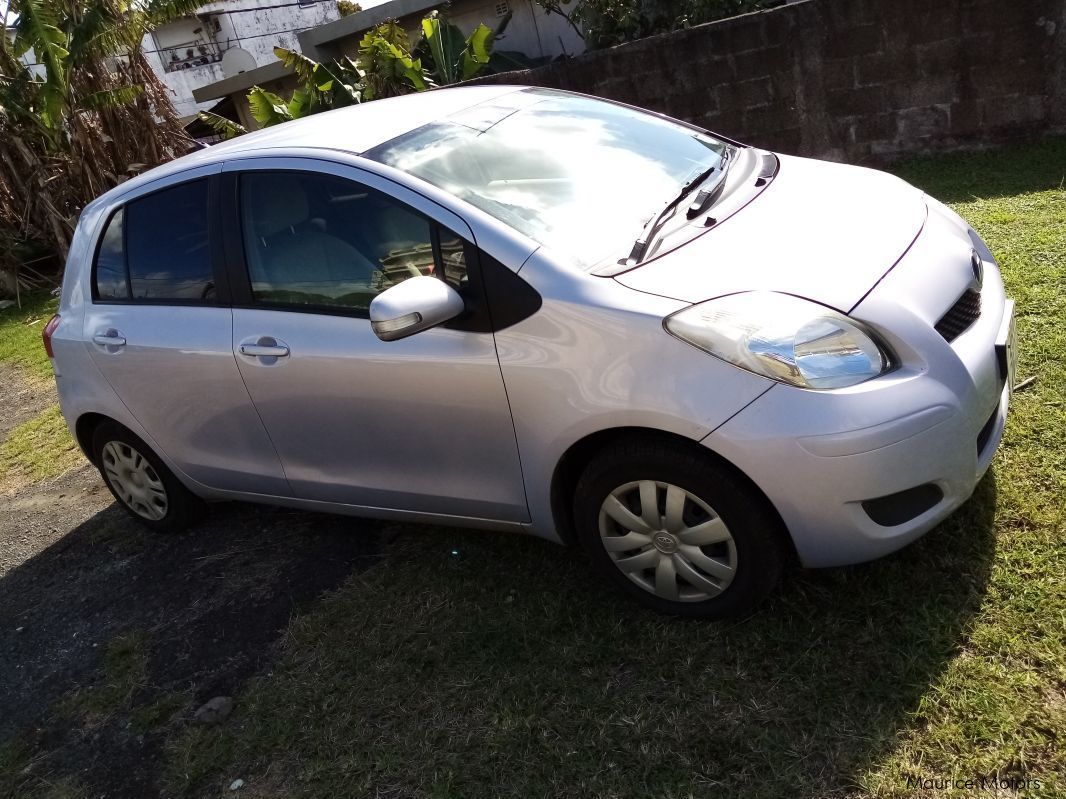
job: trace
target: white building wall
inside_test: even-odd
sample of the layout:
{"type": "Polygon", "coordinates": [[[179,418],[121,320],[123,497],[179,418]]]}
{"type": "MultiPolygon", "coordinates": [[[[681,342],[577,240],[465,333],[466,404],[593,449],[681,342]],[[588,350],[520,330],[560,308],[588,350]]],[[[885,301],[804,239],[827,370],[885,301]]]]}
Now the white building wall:
{"type": "Polygon", "coordinates": [[[531,0],[474,0],[474,2],[455,2],[452,9],[448,14],[448,19],[468,35],[480,22],[496,30],[507,10],[512,13],[512,18],[502,37],[495,41],[494,48],[503,51],[520,52],[532,58],[579,54],[584,51],[584,42],[563,18],[557,15],[549,15],[531,0]]]}
{"type": "Polygon", "coordinates": [[[276,61],[274,46],[300,50],[296,35],[299,31],[338,19],[340,15],[335,0],[321,0],[305,6],[291,5],[279,8],[262,8],[271,5],[282,5],[276,0],[217,0],[202,6],[195,17],[176,21],[145,37],[142,46],[154,70],[170,91],[178,116],[186,117],[212,106],[215,101],[197,104],[192,97],[192,90],[216,82],[224,77],[220,61],[214,60],[231,47],[239,47],[251,54],[257,67],[276,61]],[[174,67],[184,63],[185,68],[167,69],[168,64],[174,67]]]}

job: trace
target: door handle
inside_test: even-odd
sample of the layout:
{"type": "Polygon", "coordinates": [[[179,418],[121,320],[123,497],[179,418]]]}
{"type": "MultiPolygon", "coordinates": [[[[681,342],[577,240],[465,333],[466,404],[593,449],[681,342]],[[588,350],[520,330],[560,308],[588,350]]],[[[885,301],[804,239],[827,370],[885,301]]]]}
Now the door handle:
{"type": "Polygon", "coordinates": [[[93,336],[93,342],[101,346],[110,347],[120,347],[126,345],[126,339],[113,330],[109,330],[93,336]]]}
{"type": "Polygon", "coordinates": [[[289,355],[289,347],[282,345],[277,345],[241,344],[239,350],[242,355],[253,357],[284,357],[289,355]]]}

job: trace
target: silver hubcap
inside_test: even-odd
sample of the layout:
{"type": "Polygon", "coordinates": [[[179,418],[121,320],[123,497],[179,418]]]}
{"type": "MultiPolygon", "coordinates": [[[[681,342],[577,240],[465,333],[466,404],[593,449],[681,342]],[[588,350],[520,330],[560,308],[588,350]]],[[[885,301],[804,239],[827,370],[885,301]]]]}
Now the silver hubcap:
{"type": "Polygon", "coordinates": [[[724,521],[700,498],[680,487],[661,481],[643,480],[625,484],[612,491],[603,502],[599,516],[599,530],[603,546],[615,564],[630,580],[656,596],[673,601],[695,602],[714,598],[728,587],[736,573],[736,545],[724,521]]]}
{"type": "Polygon", "coordinates": [[[148,520],[157,521],[166,516],[168,504],[166,490],[158,475],[149,462],[138,452],[129,445],[118,441],[110,441],[103,447],[102,456],[104,473],[109,483],[123,502],[138,515],[148,520]]]}

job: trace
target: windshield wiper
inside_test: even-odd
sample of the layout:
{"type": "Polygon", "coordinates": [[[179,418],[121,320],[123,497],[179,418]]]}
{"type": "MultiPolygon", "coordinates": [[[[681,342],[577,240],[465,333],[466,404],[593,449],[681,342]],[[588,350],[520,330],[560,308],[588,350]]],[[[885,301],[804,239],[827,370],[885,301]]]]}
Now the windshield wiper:
{"type": "Polygon", "coordinates": [[[721,155],[718,163],[700,173],[691,180],[684,184],[677,196],[673,199],[645,225],[625,261],[625,266],[634,266],[642,260],[654,235],[670,213],[680,205],[690,193],[717,173],[719,174],[713,185],[699,192],[696,199],[690,206],[687,212],[687,218],[691,219],[703,211],[719,193],[724,186],[726,175],[729,167],[731,152],[727,150],[721,155]]]}

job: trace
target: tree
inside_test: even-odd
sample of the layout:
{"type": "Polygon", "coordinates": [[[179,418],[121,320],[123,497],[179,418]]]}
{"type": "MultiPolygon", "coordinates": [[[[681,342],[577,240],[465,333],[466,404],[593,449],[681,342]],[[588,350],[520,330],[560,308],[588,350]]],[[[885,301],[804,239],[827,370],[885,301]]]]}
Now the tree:
{"type": "Polygon", "coordinates": [[[140,48],[141,39],[158,25],[193,12],[202,0],[146,0],[133,6],[124,0],[13,0],[9,11],[16,16],[13,37],[0,39],[0,270],[14,272],[29,253],[65,259],[77,217],[83,205],[132,174],[164,162],[185,151],[190,143],[181,128],[166,88],[157,79],[140,48]],[[41,68],[40,75],[22,62],[31,51],[41,68]]]}
{"type": "Polygon", "coordinates": [[[342,18],[348,16],[361,12],[363,10],[361,5],[357,2],[351,2],[351,0],[337,0],[337,8],[342,18]]]}

